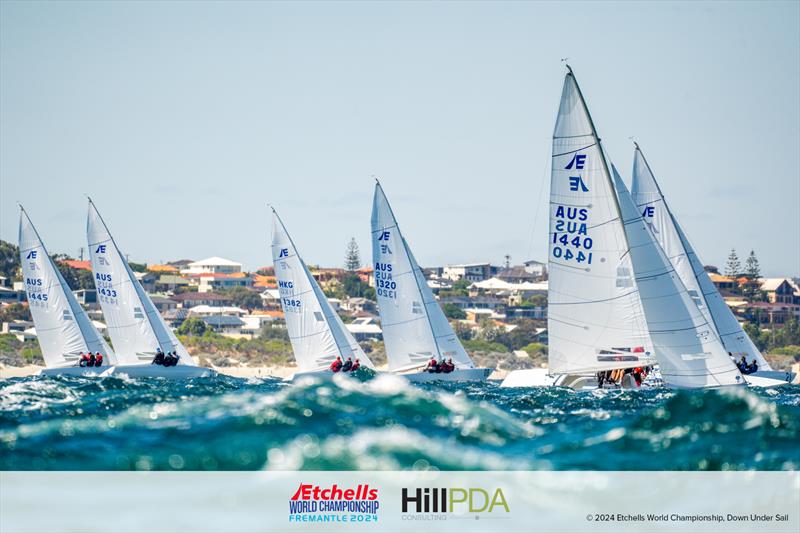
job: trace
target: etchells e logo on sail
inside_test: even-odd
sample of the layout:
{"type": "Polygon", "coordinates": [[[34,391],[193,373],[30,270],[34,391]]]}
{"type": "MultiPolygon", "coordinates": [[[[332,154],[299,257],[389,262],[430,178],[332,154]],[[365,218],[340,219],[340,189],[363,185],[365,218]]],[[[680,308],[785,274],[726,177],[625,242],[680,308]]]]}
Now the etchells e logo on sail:
{"type": "Polygon", "coordinates": [[[402,520],[447,520],[453,518],[468,518],[472,519],[489,518],[506,518],[510,511],[510,507],[502,488],[458,487],[427,487],[423,488],[403,488],[401,495],[402,520]]]}
{"type": "Polygon", "coordinates": [[[301,483],[296,491],[289,501],[289,522],[377,522],[380,503],[378,497],[378,489],[370,487],[369,484],[359,484],[354,487],[341,487],[336,484],[329,486],[323,486],[301,483]]]}

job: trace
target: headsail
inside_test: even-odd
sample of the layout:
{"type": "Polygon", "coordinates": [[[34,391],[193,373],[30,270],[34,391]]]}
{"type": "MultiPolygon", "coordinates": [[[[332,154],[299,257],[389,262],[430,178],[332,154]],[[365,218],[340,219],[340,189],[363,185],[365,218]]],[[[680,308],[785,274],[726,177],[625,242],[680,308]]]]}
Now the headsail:
{"type": "Polygon", "coordinates": [[[20,209],[19,246],[21,264],[30,311],[35,324],[37,336],[46,366],[50,368],[57,367],[74,366],[80,354],[90,352],[103,354],[108,365],[118,364],[117,357],[96,329],[67,284],[56,265],[48,253],[36,230],[25,211],[20,209]]]}
{"type": "Polygon", "coordinates": [[[194,361],[166,323],[140,284],[115,242],[93,202],[89,200],[87,227],[87,238],[98,299],[107,322],[109,334],[117,352],[138,362],[150,362],[159,346],[164,352],[176,351],[180,357],[179,364],[188,365],[195,365],[194,361]]]}
{"type": "Polygon", "coordinates": [[[373,368],[373,364],[344,325],[341,319],[331,306],[320,287],[299,255],[282,221],[273,208],[273,229],[272,256],[287,328],[298,367],[303,371],[309,371],[326,369],[337,356],[357,358],[363,366],[373,368]]]}
{"type": "Polygon", "coordinates": [[[694,388],[744,384],[744,380],[708,321],[692,299],[683,283],[641,216],[630,194],[614,168],[614,179],[641,299],[660,366],[662,376],[669,385],[682,388],[694,388]]]}
{"type": "Polygon", "coordinates": [[[582,374],[611,369],[632,367],[655,363],[654,357],[616,196],[604,155],[587,107],[571,69],[565,79],[553,139],[550,210],[549,278],[548,299],[549,367],[553,373],[582,374]]]}
{"type": "Polygon", "coordinates": [[[474,368],[474,364],[464,349],[431,291],[423,274],[400,231],[393,213],[380,183],[376,183],[371,220],[374,275],[382,329],[390,371],[401,371],[422,367],[431,357],[452,359],[457,368],[474,368]]]}
{"type": "Polygon", "coordinates": [[[738,360],[744,355],[748,361],[757,360],[759,368],[763,370],[772,370],[769,364],[743,329],[711,281],[700,260],[670,209],[656,180],[638,144],[636,146],[633,167],[632,196],[643,218],[649,225],[655,238],[663,250],[690,294],[725,347],[738,360]]]}

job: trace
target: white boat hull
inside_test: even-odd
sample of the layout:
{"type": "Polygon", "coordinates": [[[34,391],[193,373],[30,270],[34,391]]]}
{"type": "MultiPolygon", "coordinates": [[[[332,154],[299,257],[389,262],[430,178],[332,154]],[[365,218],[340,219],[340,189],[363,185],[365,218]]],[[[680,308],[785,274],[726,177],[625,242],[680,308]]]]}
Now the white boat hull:
{"type": "Polygon", "coordinates": [[[779,386],[789,384],[794,380],[795,374],[791,372],[777,371],[759,371],[755,373],[743,376],[748,385],[752,387],[760,387],[765,388],[779,386]]]}
{"type": "MultiPolygon", "coordinates": [[[[324,380],[332,380],[335,376],[340,375],[353,378],[358,379],[362,376],[369,376],[361,371],[357,371],[359,374],[354,375],[350,372],[334,372],[328,369],[298,372],[285,380],[295,382],[302,379],[309,378],[324,380]]],[[[368,370],[367,366],[362,368],[368,370]]],[[[379,374],[373,370],[369,371],[379,374]]]]}
{"type": "Polygon", "coordinates": [[[106,365],[99,367],[82,367],[78,366],[46,368],[41,370],[39,374],[41,376],[57,376],[61,375],[93,377],[101,377],[113,367],[105,366],[106,365]]]}
{"type": "Polygon", "coordinates": [[[209,368],[191,365],[181,365],[166,367],[159,365],[143,364],[141,365],[121,365],[109,368],[106,376],[115,376],[126,375],[133,378],[144,377],[156,377],[172,379],[186,379],[208,377],[217,377],[217,372],[209,368]]]}
{"type": "Polygon", "coordinates": [[[415,383],[421,383],[441,381],[485,381],[494,369],[486,368],[467,368],[465,369],[456,369],[448,373],[437,373],[419,372],[394,374],[415,383]]]}
{"type": "MultiPolygon", "coordinates": [[[[557,375],[549,374],[547,368],[535,368],[537,369],[515,370],[508,374],[500,386],[505,388],[542,387],[565,387],[577,390],[598,390],[598,384],[594,375],[571,375],[563,374],[557,375]]],[[[607,385],[603,388],[624,389],[638,389],[632,376],[628,374],[623,377],[621,385],[607,385]]],[[[660,385],[660,381],[651,378],[646,380],[641,386],[646,388],[660,385]]]]}

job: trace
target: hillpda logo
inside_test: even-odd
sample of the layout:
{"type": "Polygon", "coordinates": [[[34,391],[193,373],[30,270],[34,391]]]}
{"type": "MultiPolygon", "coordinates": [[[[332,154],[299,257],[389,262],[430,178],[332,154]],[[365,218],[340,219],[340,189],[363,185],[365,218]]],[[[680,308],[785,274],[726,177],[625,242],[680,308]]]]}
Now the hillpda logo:
{"type": "Polygon", "coordinates": [[[339,487],[336,483],[328,487],[301,483],[296,491],[289,501],[289,522],[377,522],[380,504],[378,498],[378,489],[372,488],[367,484],[360,484],[355,487],[339,487]]]}
{"type": "Polygon", "coordinates": [[[403,488],[401,496],[402,520],[446,520],[450,518],[464,518],[463,514],[472,514],[476,520],[481,517],[492,518],[504,518],[506,513],[510,513],[510,508],[502,489],[466,488],[453,487],[449,488],[403,488]]]}

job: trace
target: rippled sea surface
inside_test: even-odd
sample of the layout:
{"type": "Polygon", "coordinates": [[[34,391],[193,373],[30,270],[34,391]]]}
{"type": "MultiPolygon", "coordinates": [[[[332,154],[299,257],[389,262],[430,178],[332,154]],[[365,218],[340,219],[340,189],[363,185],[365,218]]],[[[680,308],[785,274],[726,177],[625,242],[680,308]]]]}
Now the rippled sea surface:
{"type": "Polygon", "coordinates": [[[392,376],[382,376],[365,383],[346,378],[324,383],[287,384],[273,379],[240,379],[223,377],[180,382],[157,379],[40,377],[0,380],[0,470],[81,470],[406,469],[699,470],[744,469],[783,470],[800,468],[800,387],[792,385],[769,390],[677,391],[666,389],[578,392],[565,389],[503,389],[493,382],[478,384],[412,385],[392,376]]]}

